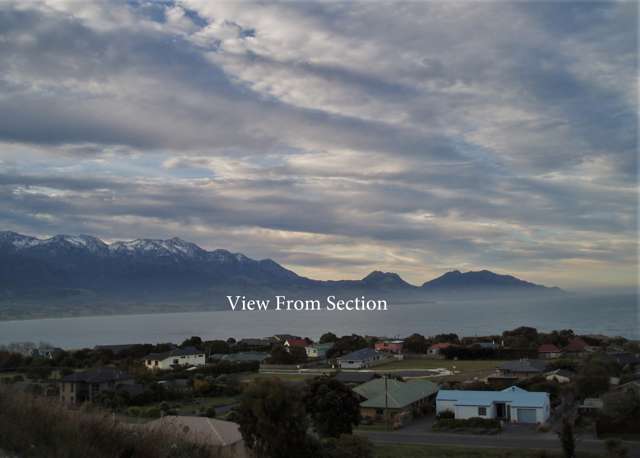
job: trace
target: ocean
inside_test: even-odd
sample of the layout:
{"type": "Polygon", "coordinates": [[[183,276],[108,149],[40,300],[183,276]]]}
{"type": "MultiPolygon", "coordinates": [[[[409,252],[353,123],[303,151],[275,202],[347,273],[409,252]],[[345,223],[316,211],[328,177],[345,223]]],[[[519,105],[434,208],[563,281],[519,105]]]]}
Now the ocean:
{"type": "Polygon", "coordinates": [[[543,299],[493,300],[447,300],[396,304],[390,302],[388,311],[244,311],[217,311],[59,318],[6,321],[0,321],[0,344],[28,341],[37,342],[43,341],[66,349],[89,347],[99,344],[179,342],[191,336],[199,336],[205,339],[217,339],[271,336],[280,332],[316,338],[328,331],[341,335],[353,333],[391,337],[404,337],[413,333],[428,335],[453,332],[461,336],[490,335],[521,326],[530,326],[542,331],[572,329],[579,334],[600,334],[639,339],[638,295],[624,295],[571,295],[543,299]]]}

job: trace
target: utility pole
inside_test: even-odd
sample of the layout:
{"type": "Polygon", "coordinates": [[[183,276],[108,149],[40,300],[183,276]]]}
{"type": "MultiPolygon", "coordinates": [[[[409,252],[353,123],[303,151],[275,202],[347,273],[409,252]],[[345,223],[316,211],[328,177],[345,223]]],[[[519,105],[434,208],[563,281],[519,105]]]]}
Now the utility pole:
{"type": "Polygon", "coordinates": [[[384,374],[385,390],[385,415],[387,430],[390,430],[390,422],[388,406],[388,374],[384,374]]]}

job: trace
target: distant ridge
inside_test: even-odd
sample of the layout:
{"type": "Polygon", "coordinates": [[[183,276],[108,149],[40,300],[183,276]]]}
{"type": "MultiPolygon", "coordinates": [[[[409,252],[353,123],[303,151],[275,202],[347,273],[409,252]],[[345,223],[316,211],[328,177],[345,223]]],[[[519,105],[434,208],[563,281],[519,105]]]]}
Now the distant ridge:
{"type": "Polygon", "coordinates": [[[497,274],[488,270],[462,272],[455,270],[446,273],[439,277],[423,284],[422,289],[426,291],[439,292],[443,291],[450,292],[459,292],[482,289],[509,290],[519,289],[532,290],[547,290],[552,289],[558,291],[562,291],[558,288],[550,288],[540,285],[519,279],[510,275],[503,275],[497,274]]]}
{"type": "Polygon", "coordinates": [[[211,304],[228,294],[297,294],[301,296],[312,294],[434,294],[526,292],[554,293],[562,290],[538,285],[507,275],[500,275],[486,270],[462,273],[458,271],[449,272],[418,287],[405,282],[397,273],[374,271],[360,280],[319,281],[301,276],[270,259],[254,260],[241,253],[235,253],[222,249],[208,251],[195,244],[176,237],[168,239],[138,239],[130,241],[118,241],[108,244],[90,235],[59,235],[46,239],[42,239],[7,231],[0,233],[0,303],[38,302],[59,300],[69,302],[81,300],[85,303],[134,302],[211,304]]]}

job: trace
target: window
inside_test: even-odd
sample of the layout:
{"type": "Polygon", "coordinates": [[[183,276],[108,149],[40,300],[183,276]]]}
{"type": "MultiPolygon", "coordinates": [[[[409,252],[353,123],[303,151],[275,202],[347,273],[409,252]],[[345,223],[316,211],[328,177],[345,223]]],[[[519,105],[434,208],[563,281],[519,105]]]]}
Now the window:
{"type": "Polygon", "coordinates": [[[376,414],[378,415],[382,415],[384,414],[384,410],[382,409],[376,409],[376,414]]]}
{"type": "Polygon", "coordinates": [[[487,412],[486,407],[478,407],[478,415],[481,416],[486,416],[487,414],[487,412]]]}

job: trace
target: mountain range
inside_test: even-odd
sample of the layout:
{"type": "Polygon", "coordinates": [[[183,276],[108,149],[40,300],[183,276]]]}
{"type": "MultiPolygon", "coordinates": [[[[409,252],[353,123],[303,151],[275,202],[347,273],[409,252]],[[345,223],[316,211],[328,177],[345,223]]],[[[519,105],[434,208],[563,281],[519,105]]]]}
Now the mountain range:
{"type": "Polygon", "coordinates": [[[7,231],[0,233],[0,298],[5,304],[27,300],[39,302],[56,300],[93,302],[146,301],[209,303],[228,294],[269,293],[317,294],[386,293],[426,294],[431,295],[466,293],[557,293],[561,290],[524,281],[509,275],[500,275],[486,270],[464,273],[457,271],[449,272],[420,286],[411,285],[395,273],[375,271],[360,280],[319,281],[301,276],[270,259],[254,260],[242,254],[220,249],[208,251],[195,244],[178,238],[119,241],[108,244],[95,237],[86,235],[59,235],[46,239],[42,239],[7,231]]]}

